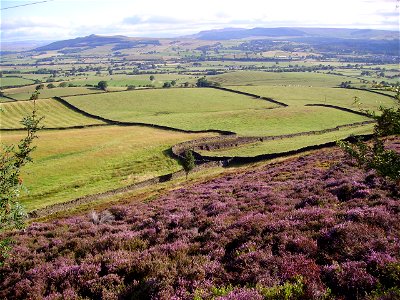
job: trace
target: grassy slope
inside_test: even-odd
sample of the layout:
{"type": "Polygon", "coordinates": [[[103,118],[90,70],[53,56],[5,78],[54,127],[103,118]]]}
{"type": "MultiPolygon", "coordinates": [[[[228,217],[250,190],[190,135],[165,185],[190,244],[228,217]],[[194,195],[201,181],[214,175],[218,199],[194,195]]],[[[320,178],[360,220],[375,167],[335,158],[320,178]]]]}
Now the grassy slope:
{"type": "Polygon", "coordinates": [[[352,134],[357,135],[372,133],[373,124],[351,128],[347,128],[319,135],[302,136],[255,143],[241,146],[235,148],[212,151],[200,151],[200,153],[204,155],[221,156],[253,156],[265,154],[285,152],[292,150],[296,150],[308,146],[330,142],[346,138],[352,134]]]}
{"type": "Polygon", "coordinates": [[[395,102],[390,98],[385,96],[364,91],[344,89],[320,87],[288,86],[284,87],[272,86],[256,86],[252,87],[248,86],[232,86],[229,88],[242,91],[256,94],[261,96],[270,97],[285,103],[291,106],[302,106],[309,103],[330,104],[345,107],[356,110],[362,109],[373,110],[377,110],[381,105],[386,106],[393,106],[395,102]],[[354,97],[358,98],[356,104],[354,97]]]}
{"type": "Polygon", "coordinates": [[[133,85],[137,86],[142,85],[142,86],[151,84],[157,87],[161,87],[165,81],[170,81],[175,80],[178,84],[183,83],[187,81],[195,83],[194,76],[175,74],[155,74],[155,81],[150,81],[148,74],[142,75],[135,75],[117,74],[115,75],[105,75],[99,76],[93,75],[87,76],[83,78],[70,81],[72,83],[78,85],[87,85],[85,84],[96,85],[99,81],[103,80],[107,81],[109,86],[113,87],[133,85]]]}
{"type": "MultiPolygon", "coordinates": [[[[65,87],[63,88],[59,88],[47,89],[47,88],[40,90],[39,98],[41,99],[50,98],[56,96],[60,97],[74,95],[82,94],[101,93],[102,91],[98,89],[93,88],[81,87],[65,87]]],[[[24,87],[11,89],[7,90],[5,94],[17,100],[28,100],[32,94],[35,90],[35,86],[27,86],[29,87],[24,87]]]]}
{"type": "MultiPolygon", "coordinates": [[[[22,203],[30,210],[65,201],[81,196],[100,192],[124,186],[156,176],[166,174],[180,169],[179,163],[166,155],[165,151],[174,144],[192,139],[209,136],[205,134],[187,134],[157,130],[143,127],[119,127],[111,126],[74,130],[52,131],[43,131],[39,133],[39,138],[36,142],[37,148],[33,155],[34,163],[27,165],[22,176],[25,184],[29,189],[29,195],[22,198],[22,203]]],[[[24,136],[22,132],[3,132],[1,141],[6,144],[15,143],[24,136]]]]}
{"type": "Polygon", "coordinates": [[[236,85],[249,85],[253,86],[262,85],[285,85],[283,86],[292,85],[308,86],[331,87],[338,86],[343,81],[349,80],[348,78],[340,76],[315,73],[277,73],[254,71],[237,71],[215,76],[209,76],[210,80],[218,82],[223,86],[236,85]]]}
{"type": "Polygon", "coordinates": [[[278,135],[304,131],[325,129],[345,124],[366,120],[366,118],[337,110],[318,107],[293,107],[272,109],[265,109],[275,106],[265,101],[249,97],[211,89],[171,89],[165,90],[134,91],[128,93],[108,94],[72,97],[66,98],[69,102],[88,112],[115,120],[151,123],[190,130],[216,129],[234,131],[241,135],[278,135]]]}
{"type": "Polygon", "coordinates": [[[33,80],[26,79],[17,77],[3,77],[1,78],[0,79],[0,87],[15,86],[20,86],[30,84],[34,83],[33,82],[33,80]]]}
{"type": "Polygon", "coordinates": [[[276,105],[261,101],[245,96],[212,89],[183,89],[176,88],[172,89],[140,90],[122,93],[69,97],[66,100],[73,104],[77,104],[81,107],[85,107],[91,112],[98,114],[102,114],[112,110],[116,118],[123,118],[127,114],[131,117],[150,116],[177,113],[192,113],[196,112],[205,113],[219,112],[228,110],[265,109],[275,107],[276,105]],[[116,105],[119,111],[116,110],[116,105]]]}
{"type": "MultiPolygon", "coordinates": [[[[80,125],[103,124],[103,122],[83,116],[67,108],[58,102],[52,99],[36,100],[37,115],[45,117],[41,124],[47,127],[67,127],[80,125]]],[[[11,129],[23,128],[20,122],[23,117],[31,114],[33,109],[33,102],[27,101],[22,102],[17,102],[1,103],[0,106],[1,110],[0,115],[1,117],[0,128],[13,128],[11,129]]]]}

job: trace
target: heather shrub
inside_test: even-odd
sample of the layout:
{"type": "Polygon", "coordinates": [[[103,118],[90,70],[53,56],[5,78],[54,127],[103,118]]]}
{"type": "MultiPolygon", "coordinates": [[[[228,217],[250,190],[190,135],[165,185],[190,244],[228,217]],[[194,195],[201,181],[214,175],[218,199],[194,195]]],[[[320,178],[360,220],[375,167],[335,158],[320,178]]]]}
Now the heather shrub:
{"type": "Polygon", "coordinates": [[[381,286],[382,286],[388,289],[393,288],[399,288],[400,286],[400,262],[396,261],[398,262],[390,262],[386,264],[378,266],[377,265],[375,270],[373,270],[374,275],[379,279],[381,286]]]}
{"type": "Polygon", "coordinates": [[[109,207],[109,211],[113,216],[116,221],[120,221],[125,219],[128,213],[128,209],[126,207],[120,206],[114,206],[110,208],[109,207]]]}
{"type": "Polygon", "coordinates": [[[400,287],[398,286],[390,288],[385,288],[378,284],[378,288],[372,291],[366,298],[368,300],[387,300],[400,299],[400,287]]]}
{"type": "Polygon", "coordinates": [[[363,262],[348,261],[341,264],[334,264],[324,268],[323,276],[324,280],[333,293],[337,293],[345,295],[346,299],[357,299],[364,298],[367,294],[373,290],[377,282],[376,278],[367,272],[365,263],[363,262]]]}
{"type": "MultiPolygon", "coordinates": [[[[309,155],[213,179],[192,186],[171,191],[157,199],[147,202],[114,206],[104,212],[67,218],[45,223],[33,223],[25,230],[9,234],[15,241],[9,256],[0,270],[0,299],[160,299],[173,300],[204,299],[337,299],[393,299],[398,294],[400,250],[400,203],[393,195],[393,185],[372,172],[366,174],[350,162],[343,160],[343,154],[339,150],[331,149],[309,155]],[[340,202],[335,192],[344,186],[350,186],[350,199],[340,202]],[[314,168],[324,164],[328,159],[330,167],[314,168]]],[[[392,142],[391,148],[398,151],[399,146],[392,142]]]]}
{"type": "Polygon", "coordinates": [[[362,260],[366,254],[373,250],[381,250],[385,248],[385,242],[382,238],[384,235],[383,231],[378,228],[369,226],[361,223],[349,222],[344,222],[324,231],[320,237],[317,240],[318,249],[322,260],[327,262],[336,261],[344,261],[348,259],[353,260],[362,260]],[[364,246],[368,244],[368,248],[364,246]]]}
{"type": "Polygon", "coordinates": [[[235,289],[235,290],[226,295],[227,296],[218,297],[215,299],[222,300],[242,300],[251,299],[258,300],[262,300],[263,298],[257,291],[250,289],[235,289]]]}

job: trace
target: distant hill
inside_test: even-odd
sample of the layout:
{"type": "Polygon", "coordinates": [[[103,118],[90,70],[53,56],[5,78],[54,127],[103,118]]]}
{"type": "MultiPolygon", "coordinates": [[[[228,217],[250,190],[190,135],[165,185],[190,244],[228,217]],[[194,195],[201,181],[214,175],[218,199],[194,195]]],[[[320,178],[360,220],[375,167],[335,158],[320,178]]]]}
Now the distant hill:
{"type": "Polygon", "coordinates": [[[286,27],[276,28],[258,28],[249,29],[239,28],[228,28],[215,30],[203,31],[196,34],[177,38],[164,39],[130,37],[118,35],[114,36],[106,36],[92,35],[54,42],[47,45],[38,47],[33,50],[38,52],[45,51],[57,51],[64,54],[71,53],[78,53],[89,49],[93,49],[97,47],[108,46],[111,51],[117,51],[125,49],[142,48],[149,46],[158,46],[168,44],[173,44],[180,45],[187,47],[194,44],[198,45],[194,49],[198,49],[211,46],[209,41],[238,40],[247,40],[250,44],[257,40],[288,40],[297,43],[304,43],[321,50],[326,51],[335,51],[340,48],[352,51],[359,51],[363,49],[367,49],[372,51],[379,50],[377,53],[383,53],[387,54],[398,53],[399,32],[393,31],[362,29],[318,28],[290,28],[286,27]]]}
{"type": "Polygon", "coordinates": [[[48,44],[53,41],[6,41],[2,40],[1,43],[1,49],[0,53],[11,53],[15,52],[26,51],[40,47],[48,44]]]}
{"type": "Polygon", "coordinates": [[[289,38],[302,37],[322,37],[327,38],[329,37],[350,39],[398,39],[399,35],[399,31],[388,31],[382,30],[362,29],[328,28],[295,28],[282,27],[278,28],[255,28],[251,29],[237,28],[231,28],[216,30],[202,31],[195,35],[185,36],[191,38],[205,40],[220,40],[241,39],[259,37],[289,38]]]}
{"type": "Polygon", "coordinates": [[[34,49],[36,51],[58,51],[63,50],[66,52],[78,52],[81,50],[107,45],[114,44],[113,50],[125,49],[139,47],[145,45],[158,45],[161,43],[156,39],[137,39],[124,36],[99,36],[95,34],[84,37],[80,37],[73,39],[59,41],[34,49]]]}

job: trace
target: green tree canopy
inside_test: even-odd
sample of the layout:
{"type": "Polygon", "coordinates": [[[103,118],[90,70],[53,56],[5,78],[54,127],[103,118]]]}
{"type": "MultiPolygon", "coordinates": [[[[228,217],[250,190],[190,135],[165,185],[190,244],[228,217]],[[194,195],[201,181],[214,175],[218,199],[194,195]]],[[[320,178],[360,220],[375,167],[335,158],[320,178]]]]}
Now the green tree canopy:
{"type": "Polygon", "coordinates": [[[169,81],[165,82],[164,81],[163,88],[171,88],[172,84],[171,86],[171,82],[167,82],[169,81]]]}
{"type": "Polygon", "coordinates": [[[187,178],[189,173],[195,166],[195,159],[192,151],[190,150],[186,150],[184,154],[183,160],[182,163],[183,168],[186,174],[186,180],[187,178]]]}
{"type": "Polygon", "coordinates": [[[97,85],[99,89],[106,91],[108,86],[108,85],[107,81],[102,81],[98,82],[98,85],[97,85]]]}

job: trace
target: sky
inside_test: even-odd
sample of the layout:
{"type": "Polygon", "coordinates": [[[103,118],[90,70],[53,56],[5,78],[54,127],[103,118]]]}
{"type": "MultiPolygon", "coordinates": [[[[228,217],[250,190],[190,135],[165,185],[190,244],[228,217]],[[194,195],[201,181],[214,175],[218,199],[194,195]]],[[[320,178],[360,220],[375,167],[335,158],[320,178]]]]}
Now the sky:
{"type": "Polygon", "coordinates": [[[46,2],[33,4],[44,0],[19,1],[15,0],[11,1],[1,0],[1,24],[0,33],[2,42],[33,40],[39,41],[52,40],[60,40],[85,36],[92,34],[105,35],[124,35],[134,37],[173,37],[191,34],[206,30],[232,27],[241,28],[268,27],[318,27],[399,30],[399,10],[400,0],[256,0],[145,0],[112,0],[108,1],[100,0],[50,0],[46,2]]]}

